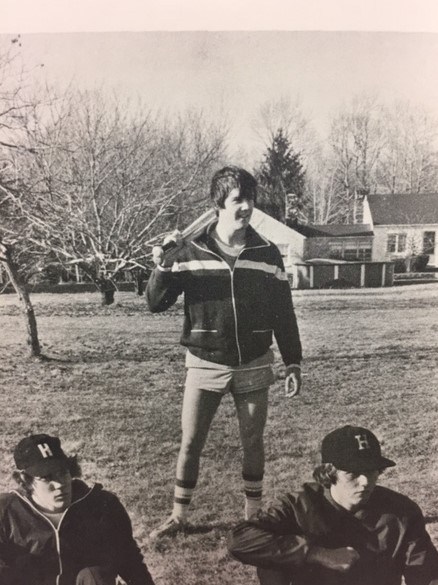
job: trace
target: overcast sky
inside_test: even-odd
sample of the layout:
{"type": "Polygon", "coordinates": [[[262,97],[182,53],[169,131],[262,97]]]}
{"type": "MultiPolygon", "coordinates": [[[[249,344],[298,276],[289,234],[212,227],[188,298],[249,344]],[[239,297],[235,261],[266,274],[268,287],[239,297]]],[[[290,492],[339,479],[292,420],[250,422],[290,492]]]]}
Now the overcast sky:
{"type": "Polygon", "coordinates": [[[438,32],[438,8],[436,0],[190,0],[0,0],[0,32],[18,33],[31,32],[104,31],[187,30],[356,30],[438,32]]]}
{"type": "Polygon", "coordinates": [[[61,86],[71,82],[82,88],[107,87],[122,95],[140,96],[147,105],[171,110],[197,106],[213,117],[228,115],[232,129],[232,147],[236,150],[244,149],[255,157],[260,147],[250,126],[263,102],[283,97],[298,98],[306,115],[321,133],[325,131],[331,115],[355,94],[363,92],[374,93],[386,102],[401,99],[424,105],[438,118],[438,33],[405,32],[411,30],[431,30],[438,25],[438,10],[432,12],[430,0],[418,0],[413,4],[405,0],[381,0],[375,15],[375,3],[352,0],[308,0],[257,2],[223,0],[219,3],[213,2],[209,12],[202,11],[198,0],[164,0],[159,3],[135,0],[114,3],[110,0],[78,0],[67,2],[63,0],[0,0],[7,18],[0,19],[0,32],[21,33],[21,52],[26,66],[38,82],[46,79],[61,86]],[[283,32],[216,32],[212,29],[269,28],[269,24],[280,29],[291,29],[283,32]],[[155,29],[191,29],[209,28],[209,32],[149,32],[155,29]],[[143,31],[76,33],[56,31],[118,30],[143,31]],[[306,32],[312,26],[316,29],[339,30],[343,32],[306,32]],[[353,32],[361,26],[372,31],[353,32]],[[398,28],[404,32],[387,32],[398,28]],[[44,68],[33,67],[44,62],[44,68]]]}

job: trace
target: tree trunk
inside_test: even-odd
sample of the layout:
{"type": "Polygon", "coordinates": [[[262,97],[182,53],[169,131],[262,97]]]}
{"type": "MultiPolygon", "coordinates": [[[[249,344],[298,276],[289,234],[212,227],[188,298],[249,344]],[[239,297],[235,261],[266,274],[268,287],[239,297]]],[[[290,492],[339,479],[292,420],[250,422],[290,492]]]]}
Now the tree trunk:
{"type": "Polygon", "coordinates": [[[101,294],[102,304],[103,306],[107,306],[113,304],[114,302],[115,291],[116,290],[112,289],[101,290],[101,294]]]}
{"type": "Polygon", "coordinates": [[[114,303],[114,298],[116,290],[114,283],[110,280],[103,277],[97,278],[96,284],[101,295],[101,302],[102,306],[106,306],[110,305],[114,303]]]}
{"type": "Polygon", "coordinates": [[[37,325],[34,310],[25,284],[19,274],[18,269],[11,257],[10,247],[0,243],[0,251],[3,257],[2,261],[10,280],[20,300],[24,304],[24,309],[28,338],[27,342],[30,347],[31,355],[35,357],[41,357],[41,349],[38,337],[37,325]]]}
{"type": "Polygon", "coordinates": [[[144,288],[145,274],[143,270],[139,270],[135,273],[134,278],[134,283],[136,294],[139,296],[143,296],[144,292],[144,288]]]}

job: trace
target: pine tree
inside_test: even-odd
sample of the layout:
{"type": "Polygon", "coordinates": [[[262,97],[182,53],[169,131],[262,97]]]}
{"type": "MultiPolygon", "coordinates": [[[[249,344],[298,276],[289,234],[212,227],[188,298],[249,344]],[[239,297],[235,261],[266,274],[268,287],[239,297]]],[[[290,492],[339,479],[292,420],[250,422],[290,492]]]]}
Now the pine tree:
{"type": "Polygon", "coordinates": [[[293,204],[295,209],[301,209],[305,180],[305,172],[300,161],[300,155],[294,152],[281,127],[273,138],[271,146],[267,150],[259,169],[256,173],[260,186],[257,207],[278,220],[284,222],[291,218],[286,218],[286,194],[295,194],[293,204]]]}

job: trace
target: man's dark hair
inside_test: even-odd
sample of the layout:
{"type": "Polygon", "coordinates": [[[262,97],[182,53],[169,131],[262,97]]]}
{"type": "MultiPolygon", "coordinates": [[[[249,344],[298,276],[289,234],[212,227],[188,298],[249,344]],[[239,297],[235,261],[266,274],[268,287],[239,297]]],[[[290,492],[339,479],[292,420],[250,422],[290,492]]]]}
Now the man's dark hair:
{"type": "MultiPolygon", "coordinates": [[[[24,491],[29,498],[32,494],[33,490],[32,485],[34,480],[34,476],[19,470],[15,470],[12,474],[12,476],[15,481],[24,491]]],[[[81,477],[82,473],[81,468],[79,464],[76,456],[71,456],[67,458],[66,465],[66,469],[69,471],[72,478],[77,478],[81,477]]]]}
{"type": "Polygon", "coordinates": [[[239,189],[240,197],[252,200],[256,203],[257,191],[257,181],[249,172],[236,166],[226,166],[215,173],[211,181],[210,196],[213,203],[219,208],[224,208],[225,200],[233,189],[239,189]]]}
{"type": "Polygon", "coordinates": [[[313,473],[313,477],[317,483],[321,485],[326,488],[330,488],[330,486],[336,484],[338,476],[338,471],[335,466],[331,463],[325,463],[315,467],[313,473]]]}
{"type": "MultiPolygon", "coordinates": [[[[326,488],[330,488],[331,485],[335,485],[337,483],[338,475],[338,469],[331,463],[326,463],[318,466],[314,469],[313,473],[313,477],[315,481],[326,488]]],[[[383,473],[384,469],[380,469],[376,471],[378,471],[379,475],[383,473]]]]}

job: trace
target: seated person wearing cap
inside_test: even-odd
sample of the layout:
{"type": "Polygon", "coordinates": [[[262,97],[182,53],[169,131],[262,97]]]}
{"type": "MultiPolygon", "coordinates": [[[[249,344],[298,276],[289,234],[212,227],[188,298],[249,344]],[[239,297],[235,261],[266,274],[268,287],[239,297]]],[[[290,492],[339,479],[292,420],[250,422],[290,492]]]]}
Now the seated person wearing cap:
{"type": "Polygon", "coordinates": [[[261,585],[401,585],[403,576],[407,585],[438,585],[438,553],[430,540],[420,508],[406,496],[376,484],[379,474],[387,467],[395,466],[394,462],[382,456],[379,442],[373,433],[362,427],[345,426],[330,433],[323,439],[321,453],[323,463],[314,470],[315,483],[306,483],[300,492],[287,494],[278,505],[256,515],[235,527],[230,538],[229,548],[234,557],[246,564],[256,565],[261,585]]]}
{"type": "Polygon", "coordinates": [[[0,585],[115,585],[118,575],[129,585],[153,585],[153,581],[133,537],[131,523],[126,511],[115,495],[102,489],[100,483],[89,488],[80,478],[80,469],[75,457],[68,457],[62,449],[59,439],[45,434],[38,434],[21,439],[14,451],[14,458],[17,469],[13,475],[19,486],[18,490],[0,495],[0,585]]]}

